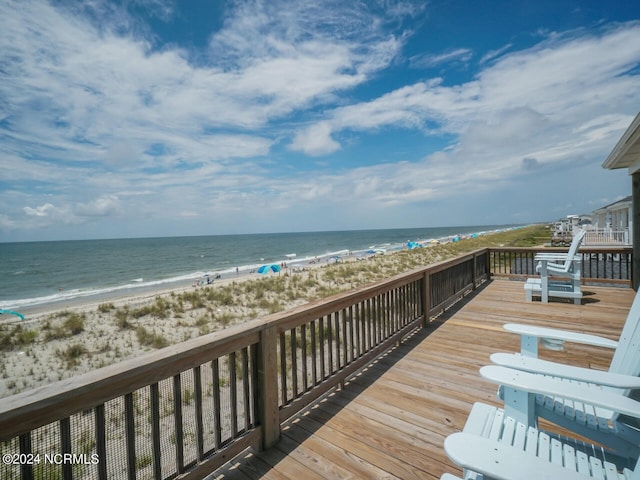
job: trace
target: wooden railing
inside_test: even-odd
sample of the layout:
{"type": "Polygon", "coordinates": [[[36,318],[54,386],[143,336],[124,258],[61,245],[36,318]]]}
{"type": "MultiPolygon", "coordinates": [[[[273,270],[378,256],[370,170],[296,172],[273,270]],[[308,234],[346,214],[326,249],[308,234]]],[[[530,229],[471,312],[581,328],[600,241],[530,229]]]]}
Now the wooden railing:
{"type": "MultiPolygon", "coordinates": [[[[632,247],[581,247],[578,253],[582,258],[581,270],[583,283],[606,283],[630,285],[632,264],[632,247]]],[[[540,252],[566,252],[567,248],[546,248],[542,249],[528,248],[510,248],[490,248],[490,267],[492,275],[523,278],[539,275],[536,269],[535,255],[540,252]]]]}
{"type": "Polygon", "coordinates": [[[603,229],[587,229],[583,242],[585,246],[605,245],[630,246],[630,238],[628,229],[620,230],[613,230],[609,228],[603,229]]]}
{"type": "Polygon", "coordinates": [[[248,447],[267,448],[279,440],[281,423],[331,389],[343,384],[347,377],[430,320],[490,277],[490,267],[501,274],[530,274],[532,254],[520,249],[482,249],[452,260],[414,270],[362,288],[206,335],[115,365],[0,400],[0,478],[105,479],[139,479],[202,478],[248,447]]]}

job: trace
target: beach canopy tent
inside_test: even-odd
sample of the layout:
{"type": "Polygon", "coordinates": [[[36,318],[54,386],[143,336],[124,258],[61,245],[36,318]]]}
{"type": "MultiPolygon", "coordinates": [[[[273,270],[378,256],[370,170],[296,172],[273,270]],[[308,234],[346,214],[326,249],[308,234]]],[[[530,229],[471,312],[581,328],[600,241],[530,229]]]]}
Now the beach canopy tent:
{"type": "Polygon", "coordinates": [[[602,166],[607,169],[614,169],[627,168],[629,174],[632,178],[632,209],[631,229],[631,240],[633,247],[633,262],[632,269],[633,273],[632,284],[633,288],[637,291],[640,284],[640,113],[638,113],[604,162],[602,166]]]}
{"type": "Polygon", "coordinates": [[[270,272],[271,271],[275,273],[280,272],[281,269],[279,265],[275,264],[271,264],[269,265],[263,265],[257,269],[257,273],[262,274],[266,274],[270,272]]]}

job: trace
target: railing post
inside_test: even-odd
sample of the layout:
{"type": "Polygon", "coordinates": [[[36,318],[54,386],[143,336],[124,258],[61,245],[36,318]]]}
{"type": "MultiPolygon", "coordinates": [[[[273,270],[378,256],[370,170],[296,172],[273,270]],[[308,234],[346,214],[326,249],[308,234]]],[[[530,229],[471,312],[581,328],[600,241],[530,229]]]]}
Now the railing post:
{"type": "Polygon", "coordinates": [[[473,253],[472,268],[472,290],[476,290],[477,276],[477,253],[475,252],[473,253]]]}
{"type": "Polygon", "coordinates": [[[430,270],[425,270],[422,285],[422,294],[423,316],[423,327],[426,328],[429,322],[429,315],[431,300],[430,277],[430,270]]]}
{"type": "Polygon", "coordinates": [[[266,449],[274,445],[279,441],[280,435],[280,420],[278,396],[277,342],[279,337],[275,326],[269,326],[261,330],[258,352],[258,368],[259,422],[262,427],[262,448],[266,449]]]}

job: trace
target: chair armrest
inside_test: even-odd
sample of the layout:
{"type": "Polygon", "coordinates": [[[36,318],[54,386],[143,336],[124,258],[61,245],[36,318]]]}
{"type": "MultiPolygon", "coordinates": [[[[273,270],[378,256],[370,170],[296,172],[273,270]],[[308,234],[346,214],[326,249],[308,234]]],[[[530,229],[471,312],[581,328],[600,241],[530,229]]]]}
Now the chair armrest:
{"type": "Polygon", "coordinates": [[[636,418],[640,418],[640,403],[630,398],[608,390],[601,390],[574,384],[543,376],[504,367],[491,365],[480,368],[480,373],[482,377],[497,384],[509,387],[519,391],[550,396],[560,397],[597,406],[636,418]]]}
{"type": "Polygon", "coordinates": [[[490,356],[491,361],[497,365],[531,373],[569,379],[622,389],[640,389],[640,377],[613,373],[592,369],[566,365],[516,354],[497,353],[490,356]]]}
{"type": "Polygon", "coordinates": [[[567,252],[563,253],[559,252],[541,252],[543,253],[538,253],[534,256],[534,260],[538,261],[543,260],[563,260],[567,258],[568,257],[568,253],[567,252]]]}
{"type": "Polygon", "coordinates": [[[444,473],[440,478],[440,480],[462,480],[461,478],[454,475],[448,473],[444,473]]]}
{"type": "Polygon", "coordinates": [[[618,347],[618,342],[606,338],[593,335],[555,329],[510,323],[503,326],[505,330],[525,336],[535,337],[544,339],[559,340],[595,346],[610,348],[614,349],[618,347]]]}
{"type": "Polygon", "coordinates": [[[482,474],[493,479],[512,480],[524,480],[532,478],[532,472],[535,472],[535,478],[543,479],[583,480],[589,477],[538,457],[524,452],[520,449],[476,435],[460,432],[449,435],[444,442],[444,448],[447,454],[456,464],[482,474]]]}

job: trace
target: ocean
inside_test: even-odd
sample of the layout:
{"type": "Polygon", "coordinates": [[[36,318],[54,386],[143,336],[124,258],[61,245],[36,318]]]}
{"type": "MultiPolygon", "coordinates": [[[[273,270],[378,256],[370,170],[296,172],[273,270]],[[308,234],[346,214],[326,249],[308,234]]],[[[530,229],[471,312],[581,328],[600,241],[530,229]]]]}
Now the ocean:
{"type": "Polygon", "coordinates": [[[408,241],[418,242],[431,239],[448,240],[455,236],[512,228],[512,224],[481,226],[373,230],[174,237],[63,241],[0,243],[0,309],[17,309],[55,303],[86,297],[106,298],[134,294],[165,287],[184,286],[209,276],[226,278],[236,275],[236,268],[241,273],[248,273],[263,264],[288,262],[289,266],[302,265],[313,260],[326,261],[332,257],[348,254],[363,255],[372,249],[398,250],[406,247],[408,241]]]}

